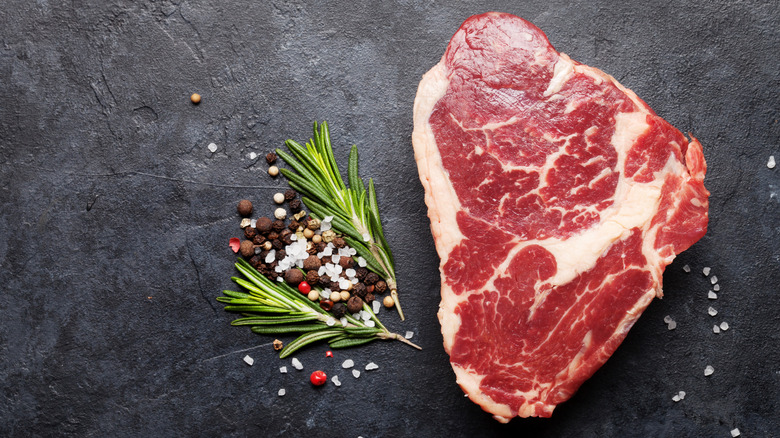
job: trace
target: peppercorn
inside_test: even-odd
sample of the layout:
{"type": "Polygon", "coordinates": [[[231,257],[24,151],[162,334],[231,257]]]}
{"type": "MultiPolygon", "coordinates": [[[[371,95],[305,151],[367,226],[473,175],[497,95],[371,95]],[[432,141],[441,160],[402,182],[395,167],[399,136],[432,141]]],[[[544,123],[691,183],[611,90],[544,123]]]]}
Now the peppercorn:
{"type": "Polygon", "coordinates": [[[243,257],[248,258],[254,255],[254,245],[252,241],[250,240],[243,240],[240,245],[240,252],[243,257]]]}
{"type": "Polygon", "coordinates": [[[389,296],[384,297],[383,301],[383,305],[387,308],[392,308],[394,305],[394,301],[391,296],[387,295],[389,296]]]}
{"type": "Polygon", "coordinates": [[[193,93],[191,96],[191,102],[196,105],[200,103],[201,100],[201,96],[197,93],[193,93]]]}
{"type": "Polygon", "coordinates": [[[288,229],[290,229],[292,231],[297,231],[297,230],[300,225],[300,223],[299,222],[295,220],[291,220],[289,224],[288,225],[288,229]]]}
{"type": "Polygon", "coordinates": [[[373,272],[369,272],[366,276],[364,280],[365,284],[367,285],[371,285],[375,284],[380,280],[379,276],[375,273],[373,272]]]}
{"type": "Polygon", "coordinates": [[[282,249],[277,251],[276,250],[275,256],[277,261],[279,261],[283,260],[286,256],[286,251],[282,249]]]}
{"type": "Polygon", "coordinates": [[[283,348],[283,343],[281,340],[277,339],[276,338],[273,342],[273,346],[274,350],[279,351],[283,348]]]}
{"type": "MultiPolygon", "coordinates": [[[[317,301],[319,298],[319,293],[315,290],[310,290],[307,294],[307,298],[311,301],[317,301]]],[[[304,282],[300,283],[302,284],[306,283],[304,282]]]]}
{"type": "Polygon", "coordinates": [[[327,376],[323,371],[317,370],[319,371],[315,371],[311,374],[310,379],[311,383],[316,386],[321,386],[325,384],[327,380],[327,376]]]}
{"type": "Polygon", "coordinates": [[[307,242],[307,247],[306,252],[310,255],[316,255],[317,253],[316,247],[310,242],[307,242]]]}
{"type": "Polygon", "coordinates": [[[279,234],[277,232],[273,231],[272,231],[267,234],[267,237],[270,242],[279,238],[279,234]]]}
{"type": "Polygon", "coordinates": [[[319,241],[321,242],[316,242],[316,245],[318,252],[324,252],[325,249],[327,245],[326,243],[319,241]]]}
{"type": "Polygon", "coordinates": [[[311,239],[314,235],[314,231],[311,230],[307,228],[302,232],[304,237],[307,239],[311,239]]]}
{"type": "Polygon", "coordinates": [[[333,243],[336,248],[342,248],[346,246],[346,244],[345,240],[341,237],[336,237],[335,239],[334,237],[333,243]]]}
{"type": "Polygon", "coordinates": [[[276,193],[275,195],[274,193],[273,199],[276,204],[282,204],[285,200],[284,195],[281,193],[276,193]]]}
{"type": "Polygon", "coordinates": [[[318,270],[322,265],[321,261],[315,255],[311,255],[305,259],[303,263],[303,269],[308,270],[318,270]]]}
{"type": "Polygon", "coordinates": [[[266,217],[261,217],[257,219],[256,224],[256,228],[257,232],[264,234],[269,232],[272,228],[272,221],[270,218],[266,217]]]}
{"type": "Polygon", "coordinates": [[[328,231],[324,231],[321,235],[323,241],[327,243],[331,242],[335,239],[336,235],[334,231],[332,230],[326,230],[328,231]]]}
{"type": "Polygon", "coordinates": [[[382,294],[386,292],[387,288],[387,284],[385,281],[381,280],[376,283],[375,288],[377,289],[375,289],[378,294],[382,294]]]}
{"type": "Polygon", "coordinates": [[[284,242],[284,244],[288,245],[292,244],[292,240],[291,237],[292,233],[289,229],[285,229],[281,231],[280,235],[280,239],[284,242]]]}
{"type": "Polygon", "coordinates": [[[250,265],[251,265],[257,269],[259,265],[260,265],[263,263],[263,259],[261,259],[261,257],[257,255],[254,255],[250,260],[250,265]]]}
{"type": "Polygon", "coordinates": [[[246,227],[245,229],[244,227],[244,235],[246,239],[248,239],[252,240],[257,234],[257,230],[254,228],[250,227],[246,227]]]}
{"type": "Polygon", "coordinates": [[[321,300],[320,302],[320,306],[323,310],[328,311],[330,311],[332,308],[334,303],[330,300],[329,299],[325,300],[321,300]]]}
{"type": "Polygon", "coordinates": [[[237,211],[240,216],[245,217],[251,215],[253,208],[251,201],[245,199],[240,201],[239,202],[237,206],[237,211]]]}
{"type": "Polygon", "coordinates": [[[335,318],[339,319],[345,316],[346,315],[347,307],[344,303],[338,302],[333,305],[331,312],[335,318]]]}
{"type": "MultiPolygon", "coordinates": [[[[301,217],[297,219],[300,226],[304,228],[306,228],[311,218],[307,216],[301,216],[303,217],[301,217]]],[[[294,215],[294,217],[298,217],[299,215],[304,214],[306,213],[302,211],[294,215]]]]}
{"type": "Polygon", "coordinates": [[[286,227],[284,221],[280,219],[278,219],[272,222],[272,229],[278,233],[285,229],[286,227]]]}
{"type": "Polygon", "coordinates": [[[331,256],[324,256],[321,258],[321,262],[323,265],[327,264],[332,263],[332,259],[331,256]]]}
{"type": "Polygon", "coordinates": [[[283,196],[286,201],[290,201],[294,199],[297,193],[293,189],[289,189],[285,191],[283,196]]]}
{"type": "Polygon", "coordinates": [[[370,285],[366,286],[367,293],[373,293],[375,289],[375,285],[370,285]]]}
{"type": "Polygon", "coordinates": [[[268,174],[273,177],[276,177],[279,173],[279,168],[276,166],[270,166],[268,170],[268,174]]]}
{"type": "Polygon", "coordinates": [[[364,299],[366,303],[370,304],[374,301],[375,297],[374,294],[369,293],[368,292],[364,298],[364,299]]]}
{"type": "Polygon", "coordinates": [[[366,268],[362,267],[358,267],[357,269],[356,267],[356,273],[355,277],[358,278],[359,281],[363,281],[368,273],[369,272],[366,268]]]}
{"type": "Polygon", "coordinates": [[[338,290],[340,289],[339,284],[338,282],[330,282],[328,287],[332,290],[338,290]]]}
{"type": "MultiPolygon", "coordinates": [[[[305,294],[309,294],[312,290],[311,286],[305,281],[301,281],[298,285],[298,289],[301,293],[305,294]]],[[[317,290],[313,291],[316,292],[316,291],[317,290]]]]}
{"type": "Polygon", "coordinates": [[[263,243],[262,248],[267,251],[268,251],[272,249],[273,247],[272,242],[267,240],[263,243]]]}
{"type": "Polygon", "coordinates": [[[363,300],[360,298],[356,296],[352,296],[348,301],[347,303],[347,307],[350,313],[358,313],[363,307],[363,300]]]}
{"type": "Polygon", "coordinates": [[[310,218],[307,224],[307,228],[311,229],[312,231],[317,230],[320,226],[320,220],[315,218],[310,218]]]}
{"type": "Polygon", "coordinates": [[[272,247],[277,250],[281,250],[284,246],[284,243],[280,240],[278,239],[276,239],[272,241],[272,247]]]}
{"type": "Polygon", "coordinates": [[[351,256],[341,256],[339,259],[339,265],[345,270],[353,267],[354,263],[354,261],[351,256]]]}
{"type": "Polygon", "coordinates": [[[325,288],[330,288],[331,282],[330,277],[326,275],[322,275],[324,276],[320,276],[319,284],[325,288]]]}
{"type": "Polygon", "coordinates": [[[335,303],[341,300],[341,296],[340,292],[334,291],[330,293],[329,299],[335,303]]]}
{"type": "Polygon", "coordinates": [[[353,286],[352,290],[353,294],[361,298],[364,298],[368,292],[366,286],[362,283],[358,283],[353,286]]]}
{"type": "Polygon", "coordinates": [[[312,236],[312,242],[318,244],[322,242],[322,237],[319,235],[316,234],[312,236]]]}
{"type": "Polygon", "coordinates": [[[295,285],[297,285],[303,281],[304,277],[302,272],[296,268],[292,268],[285,271],[284,278],[286,282],[295,285]]]}
{"type": "Polygon", "coordinates": [[[306,282],[310,284],[311,285],[315,285],[319,283],[320,277],[317,271],[313,270],[309,270],[306,274],[306,282]]]}
{"type": "Polygon", "coordinates": [[[269,152],[265,157],[268,164],[270,165],[276,162],[277,158],[276,154],[273,152],[269,152]]]}
{"type": "Polygon", "coordinates": [[[344,302],[348,301],[351,295],[350,296],[350,292],[346,291],[340,291],[339,293],[341,297],[341,301],[345,301],[344,302]]]}
{"type": "Polygon", "coordinates": [[[302,207],[301,201],[297,199],[294,199],[289,202],[289,207],[291,211],[296,212],[300,211],[302,207]]]}

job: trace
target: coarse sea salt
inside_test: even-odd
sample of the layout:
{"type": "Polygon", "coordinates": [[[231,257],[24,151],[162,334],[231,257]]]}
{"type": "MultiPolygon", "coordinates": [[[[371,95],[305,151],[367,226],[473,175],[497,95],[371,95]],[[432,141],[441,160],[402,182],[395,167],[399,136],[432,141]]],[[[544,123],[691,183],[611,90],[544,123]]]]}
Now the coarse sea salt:
{"type": "Polygon", "coordinates": [[[681,400],[685,398],[686,395],[685,391],[679,391],[679,393],[678,394],[681,400]]]}
{"type": "Polygon", "coordinates": [[[358,257],[358,263],[359,267],[366,267],[367,265],[367,261],[362,257],[358,257]]]}
{"type": "Polygon", "coordinates": [[[725,321],[720,324],[720,329],[723,331],[727,331],[729,328],[729,324],[725,321]]]}
{"type": "Polygon", "coordinates": [[[714,331],[712,332],[717,334],[720,333],[720,329],[718,325],[714,325],[712,330],[714,331]]]}
{"type": "Polygon", "coordinates": [[[355,378],[359,378],[361,373],[360,372],[359,370],[353,368],[352,373],[355,378]]]}
{"type": "Polygon", "coordinates": [[[256,221],[258,220],[254,219],[252,219],[250,220],[250,224],[249,226],[253,228],[257,227],[256,226],[256,221]]]}
{"type": "Polygon", "coordinates": [[[267,255],[266,254],[265,261],[267,263],[272,263],[275,259],[276,251],[273,249],[271,249],[267,255]]]}
{"type": "Polygon", "coordinates": [[[365,367],[365,370],[368,371],[375,370],[379,368],[379,366],[373,362],[369,362],[365,367]]]}
{"type": "Polygon", "coordinates": [[[291,361],[292,366],[298,370],[302,370],[303,369],[303,365],[302,364],[297,358],[293,357],[291,361]]]}
{"type": "Polygon", "coordinates": [[[677,325],[676,321],[671,321],[667,326],[668,330],[672,330],[676,329],[677,325]]]}
{"type": "Polygon", "coordinates": [[[717,292],[718,291],[720,290],[720,286],[719,284],[715,284],[713,287],[713,290],[717,292]]]}
{"type": "Polygon", "coordinates": [[[285,374],[288,372],[286,366],[281,366],[279,369],[280,373],[285,374]]]}
{"type": "Polygon", "coordinates": [[[216,144],[212,142],[207,146],[209,151],[213,153],[215,153],[216,152],[218,148],[216,144]]]}
{"type": "Polygon", "coordinates": [[[361,310],[361,319],[364,321],[368,321],[371,319],[371,315],[370,313],[365,311],[366,310],[361,310]]]}
{"type": "Polygon", "coordinates": [[[333,376],[331,380],[332,380],[333,384],[338,387],[341,386],[341,383],[338,376],[333,376]]]}
{"type": "Polygon", "coordinates": [[[354,365],[354,361],[351,359],[346,359],[342,364],[342,368],[347,369],[352,368],[354,365]]]}
{"type": "Polygon", "coordinates": [[[675,394],[672,398],[673,401],[675,402],[679,402],[680,400],[680,399],[679,395],[675,394]]]}
{"type": "Polygon", "coordinates": [[[738,428],[735,428],[731,430],[730,433],[732,437],[732,438],[736,438],[736,437],[740,436],[740,432],[738,428]]]}
{"type": "Polygon", "coordinates": [[[348,277],[355,277],[356,275],[356,271],[353,269],[352,268],[349,268],[345,271],[345,275],[348,277]]]}
{"type": "Polygon", "coordinates": [[[374,300],[372,303],[373,312],[376,314],[378,314],[380,310],[381,306],[381,304],[378,300],[374,300]]]}
{"type": "Polygon", "coordinates": [[[247,355],[242,359],[250,366],[252,366],[254,362],[254,359],[248,355],[247,355]]]}
{"type": "Polygon", "coordinates": [[[346,318],[347,317],[344,317],[340,318],[340,323],[345,327],[347,326],[348,322],[346,318]]]}
{"type": "Polygon", "coordinates": [[[775,157],[772,155],[770,155],[767,164],[767,166],[769,169],[773,169],[776,165],[775,157]]]}
{"type": "Polygon", "coordinates": [[[334,326],[336,322],[335,318],[331,317],[329,317],[326,321],[326,325],[330,326],[334,326]]]}
{"type": "Polygon", "coordinates": [[[713,284],[715,284],[719,281],[718,280],[717,276],[714,275],[710,278],[711,284],[715,285],[713,284]]]}
{"type": "Polygon", "coordinates": [[[687,264],[685,265],[684,265],[682,269],[683,269],[684,272],[689,273],[691,272],[691,269],[689,265],[687,264]]]}
{"type": "Polygon", "coordinates": [[[702,271],[703,275],[705,276],[709,276],[710,272],[711,272],[711,268],[709,267],[704,267],[702,271]]]}
{"type": "Polygon", "coordinates": [[[278,395],[279,397],[284,396],[286,392],[284,388],[280,389],[279,388],[278,395]]]}
{"type": "Polygon", "coordinates": [[[368,320],[370,321],[365,321],[365,326],[368,327],[375,327],[375,322],[372,320],[368,320]]]}
{"type": "Polygon", "coordinates": [[[673,321],[670,315],[666,315],[663,320],[667,325],[673,321]]]}
{"type": "Polygon", "coordinates": [[[405,334],[405,339],[411,339],[413,337],[414,333],[413,331],[407,331],[405,334]]]}
{"type": "Polygon", "coordinates": [[[705,376],[709,376],[713,374],[714,373],[714,369],[712,366],[708,365],[705,367],[704,374],[705,376]]]}
{"type": "Polygon", "coordinates": [[[250,152],[249,157],[252,161],[253,160],[257,157],[257,154],[254,152],[250,152]]]}
{"type": "Polygon", "coordinates": [[[717,311],[716,309],[710,306],[708,309],[708,314],[711,316],[716,316],[718,312],[717,311]]]}
{"type": "Polygon", "coordinates": [[[708,299],[712,300],[716,300],[717,298],[717,294],[715,292],[711,291],[709,291],[708,294],[708,299]]]}

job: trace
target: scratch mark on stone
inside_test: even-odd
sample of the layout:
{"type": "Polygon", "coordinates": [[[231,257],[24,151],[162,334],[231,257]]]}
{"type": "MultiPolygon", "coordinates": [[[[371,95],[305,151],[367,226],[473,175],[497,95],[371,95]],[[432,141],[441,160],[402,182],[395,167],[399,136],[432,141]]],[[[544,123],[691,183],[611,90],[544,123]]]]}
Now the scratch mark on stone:
{"type": "Polygon", "coordinates": [[[90,211],[97,200],[99,196],[100,195],[95,195],[93,199],[87,203],[86,209],[88,212],[90,211]]]}
{"type": "Polygon", "coordinates": [[[203,289],[201,279],[201,274],[197,264],[191,250],[189,237],[186,242],[187,251],[190,258],[193,266],[195,270],[199,289],[201,294],[203,298],[209,305],[214,313],[215,314],[217,313],[217,309],[210,299],[206,295],[205,291],[203,289]]]}
{"type": "Polygon", "coordinates": [[[271,342],[268,343],[244,349],[234,351],[220,355],[205,359],[201,361],[201,363],[210,361],[214,360],[234,354],[239,353],[241,353],[253,350],[264,347],[272,346],[274,344],[271,342]]]}

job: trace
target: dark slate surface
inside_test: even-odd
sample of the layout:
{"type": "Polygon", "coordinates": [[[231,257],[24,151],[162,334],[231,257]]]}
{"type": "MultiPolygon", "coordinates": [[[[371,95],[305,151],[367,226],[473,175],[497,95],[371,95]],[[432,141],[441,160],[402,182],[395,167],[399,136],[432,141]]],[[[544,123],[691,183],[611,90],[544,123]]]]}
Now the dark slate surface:
{"type": "Polygon", "coordinates": [[[453,6],[431,1],[363,2],[84,1],[77,2],[6,0],[0,10],[0,263],[0,436],[380,436],[725,437],[737,426],[745,437],[780,436],[779,227],[778,170],[765,166],[771,153],[780,160],[778,112],[778,54],[780,18],[776,2],[667,2],[469,1],[453,6]],[[466,17],[490,9],[523,15],[547,32],[556,48],[616,76],[679,129],[692,132],[702,140],[710,169],[705,183],[712,192],[710,233],[671,265],[665,276],[666,299],[655,300],[608,363],[549,419],[519,419],[501,426],[462,395],[443,351],[436,315],[439,283],[436,258],[411,150],[412,104],[420,76],[439,60],[449,38],[466,17]],[[282,375],[268,339],[228,325],[231,318],[214,303],[221,289],[230,287],[233,257],[226,239],[238,234],[235,201],[247,197],[265,209],[282,181],[268,179],[262,159],[249,160],[250,153],[264,154],[287,138],[306,140],[313,120],[330,120],[337,158],[345,159],[349,144],[361,145],[363,174],[375,177],[387,232],[396,254],[407,323],[386,312],[383,319],[396,331],[413,330],[422,353],[399,344],[380,343],[325,359],[323,345],[299,353],[306,370],[282,375]],[[316,368],[341,375],[344,385],[313,390],[306,378],[316,368]],[[382,367],[355,380],[337,366],[349,356],[361,366],[372,360],[382,367]],[[708,265],[723,285],[716,303],[707,300],[708,280],[700,273],[708,265]],[[727,321],[732,329],[716,336],[712,324],[727,321]],[[669,332],[662,319],[670,314],[679,324],[669,332]],[[199,107],[188,102],[192,91],[204,96],[199,107]],[[257,360],[251,368],[241,361],[247,352],[257,360]],[[681,389],[688,394],[681,403],[670,400],[681,389]],[[720,312],[714,319],[705,313],[711,304],[720,312]],[[708,363],[716,369],[711,377],[702,375],[708,363]]]}

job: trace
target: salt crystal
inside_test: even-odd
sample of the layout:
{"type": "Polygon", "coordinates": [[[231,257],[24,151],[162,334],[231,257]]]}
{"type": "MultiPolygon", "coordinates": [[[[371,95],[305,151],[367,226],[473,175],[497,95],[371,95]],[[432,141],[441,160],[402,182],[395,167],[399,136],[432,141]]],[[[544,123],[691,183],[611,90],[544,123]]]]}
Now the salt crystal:
{"type": "Polygon", "coordinates": [[[365,321],[365,326],[368,327],[375,327],[375,322],[372,320],[368,320],[370,321],[365,321]]]}
{"type": "Polygon", "coordinates": [[[776,165],[775,158],[774,156],[770,155],[769,160],[768,158],[767,166],[769,169],[773,169],[776,165]]]}
{"type": "Polygon", "coordinates": [[[713,285],[717,283],[718,281],[718,277],[713,275],[710,280],[713,285]]]}
{"type": "Polygon", "coordinates": [[[671,323],[673,321],[670,315],[668,315],[664,317],[664,322],[667,324],[671,323]]]}
{"type": "Polygon", "coordinates": [[[322,222],[332,222],[332,221],[334,218],[334,216],[330,215],[331,216],[326,216],[324,217],[322,222]]]}
{"type": "Polygon", "coordinates": [[[254,359],[248,355],[247,355],[242,359],[250,366],[252,366],[254,362],[254,359]]]}
{"type": "Polygon", "coordinates": [[[336,321],[335,318],[331,317],[329,317],[326,321],[326,325],[330,326],[334,326],[336,321]]]}
{"type": "Polygon", "coordinates": [[[253,160],[257,157],[257,154],[254,152],[250,152],[249,157],[252,161],[253,160]]]}
{"type": "Polygon", "coordinates": [[[708,365],[707,365],[704,371],[704,375],[707,376],[709,376],[713,374],[714,373],[714,369],[712,366],[708,365]]]}
{"type": "Polygon", "coordinates": [[[302,364],[297,358],[293,357],[291,361],[293,367],[297,369],[297,370],[301,370],[303,369],[303,365],[302,364]]]}
{"type": "Polygon", "coordinates": [[[702,271],[703,275],[705,276],[709,276],[710,272],[711,272],[711,268],[709,267],[704,267],[702,271]]]}
{"type": "Polygon", "coordinates": [[[280,389],[279,388],[278,395],[279,397],[284,396],[286,392],[284,388],[280,389]]]}
{"type": "Polygon", "coordinates": [[[348,322],[346,318],[347,317],[344,317],[340,318],[340,323],[345,327],[347,326],[348,322]]]}
{"type": "Polygon", "coordinates": [[[414,334],[413,331],[407,331],[405,334],[405,339],[410,339],[412,338],[414,334]]]}
{"type": "Polygon", "coordinates": [[[326,269],[325,266],[321,266],[318,270],[318,276],[322,276],[326,273],[326,269]]]}
{"type": "Polygon", "coordinates": [[[361,314],[361,319],[364,321],[368,321],[371,319],[371,315],[370,313],[365,311],[361,311],[362,315],[361,314]]]}
{"type": "Polygon", "coordinates": [[[277,265],[275,268],[275,272],[280,273],[281,273],[285,270],[283,266],[281,265],[277,265]]]}
{"type": "Polygon", "coordinates": [[[333,384],[338,387],[341,386],[341,383],[338,376],[333,376],[331,380],[332,380],[333,384]]]}
{"type": "Polygon", "coordinates": [[[713,333],[720,333],[720,328],[716,325],[714,325],[713,328],[713,333]]]}
{"type": "Polygon", "coordinates": [[[351,278],[349,280],[352,284],[356,284],[360,281],[355,277],[351,278]]]}
{"type": "Polygon", "coordinates": [[[342,363],[342,367],[345,369],[352,368],[354,365],[354,361],[351,359],[347,359],[342,363]]]}
{"type": "Polygon", "coordinates": [[[684,265],[682,269],[683,269],[684,272],[689,273],[691,272],[691,269],[689,265],[687,264],[685,265],[684,265]]]}
{"type": "Polygon", "coordinates": [[[356,249],[351,247],[349,247],[348,252],[349,255],[352,256],[356,255],[357,253],[356,249]]]}
{"type": "Polygon", "coordinates": [[[677,324],[675,321],[671,321],[667,326],[668,330],[674,330],[676,328],[677,324]]]}
{"type": "Polygon", "coordinates": [[[680,399],[680,400],[684,399],[686,395],[685,391],[679,391],[678,395],[680,399]]]}
{"type": "Polygon", "coordinates": [[[326,300],[330,298],[330,291],[327,289],[322,289],[319,294],[321,299],[324,300],[326,300]]]}
{"type": "Polygon", "coordinates": [[[679,396],[680,395],[674,395],[672,398],[673,401],[675,402],[679,402],[681,400],[679,396]]]}
{"type": "Polygon", "coordinates": [[[729,324],[725,321],[720,324],[720,329],[723,331],[727,331],[729,328],[729,324]]]}
{"type": "Polygon", "coordinates": [[[344,247],[338,249],[338,255],[342,257],[346,257],[350,256],[349,251],[346,247],[344,247]]]}
{"type": "Polygon", "coordinates": [[[363,234],[362,237],[364,242],[368,242],[370,239],[370,235],[367,233],[363,234]]]}
{"type": "Polygon", "coordinates": [[[712,300],[716,300],[717,298],[717,294],[715,292],[711,291],[709,291],[708,294],[708,298],[712,300]]]}
{"type": "Polygon", "coordinates": [[[258,220],[254,219],[252,219],[250,220],[250,224],[249,226],[253,228],[257,227],[256,226],[256,221],[258,220]]]}
{"type": "Polygon", "coordinates": [[[378,300],[374,300],[372,303],[373,311],[375,314],[379,313],[381,305],[381,304],[378,300]]]}
{"type": "MultiPolygon", "coordinates": [[[[730,433],[732,437],[732,438],[736,438],[736,437],[740,436],[740,432],[738,428],[735,428],[731,430],[730,433]]],[[[772,167],[774,167],[773,165],[772,167]]]]}
{"type": "Polygon", "coordinates": [[[261,246],[257,246],[256,248],[255,246],[254,253],[257,255],[261,253],[262,252],[262,248],[261,246]]]}
{"type": "Polygon", "coordinates": [[[358,263],[359,267],[366,267],[367,265],[367,261],[362,257],[358,257],[358,263]]]}
{"type": "Polygon", "coordinates": [[[331,258],[332,262],[335,264],[339,263],[341,256],[337,254],[333,254],[331,258]]]}
{"type": "Polygon", "coordinates": [[[332,226],[330,222],[322,221],[319,230],[322,232],[326,231],[331,230],[332,226]]]}
{"type": "Polygon", "coordinates": [[[350,281],[346,279],[339,277],[338,280],[339,288],[343,290],[345,290],[349,289],[350,281]]]}
{"type": "Polygon", "coordinates": [[[208,150],[213,153],[215,153],[216,152],[218,148],[216,144],[212,142],[208,146],[208,150]]]}
{"type": "Polygon", "coordinates": [[[333,248],[329,247],[326,247],[322,252],[323,256],[331,256],[333,253],[333,248]]]}
{"type": "Polygon", "coordinates": [[[271,249],[265,258],[265,262],[267,263],[271,263],[275,260],[275,256],[276,252],[274,249],[271,249]]]}
{"type": "Polygon", "coordinates": [[[359,378],[361,373],[360,372],[359,370],[353,368],[352,373],[355,378],[359,378]]]}
{"type": "Polygon", "coordinates": [[[713,290],[717,292],[718,291],[720,290],[720,286],[719,284],[715,284],[713,287],[713,290]]]}
{"type": "Polygon", "coordinates": [[[298,237],[296,234],[291,234],[289,237],[291,241],[297,241],[298,237]]]}
{"type": "Polygon", "coordinates": [[[717,310],[710,306],[708,309],[708,314],[711,316],[716,316],[718,312],[717,311],[717,310]]]}
{"type": "Polygon", "coordinates": [[[278,275],[277,280],[278,282],[282,282],[284,281],[283,277],[279,276],[278,275]]]}
{"type": "Polygon", "coordinates": [[[345,271],[345,275],[348,277],[354,277],[356,276],[356,272],[354,269],[350,268],[345,271]]]}
{"type": "Polygon", "coordinates": [[[379,368],[379,366],[373,362],[369,362],[365,367],[365,369],[366,371],[375,370],[379,368]]]}
{"type": "Polygon", "coordinates": [[[287,367],[285,366],[283,366],[279,368],[280,373],[285,374],[288,372],[287,367]]]}

